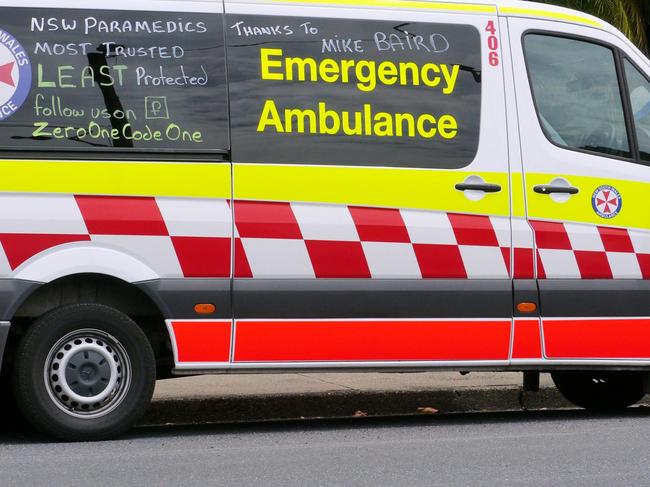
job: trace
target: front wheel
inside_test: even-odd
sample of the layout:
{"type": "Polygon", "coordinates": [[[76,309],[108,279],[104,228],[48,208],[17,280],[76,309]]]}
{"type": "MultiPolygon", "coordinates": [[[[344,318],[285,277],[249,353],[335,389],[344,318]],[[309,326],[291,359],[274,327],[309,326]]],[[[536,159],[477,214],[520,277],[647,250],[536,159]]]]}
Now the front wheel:
{"type": "Polygon", "coordinates": [[[21,412],[28,421],[41,431],[58,439],[75,441],[106,439],[124,432],[140,418],[150,403],[155,383],[155,359],[148,340],[140,328],[127,316],[113,308],[96,304],[75,304],[61,307],[36,320],[20,342],[15,356],[13,382],[14,393],[21,412]]]}
{"type": "Polygon", "coordinates": [[[572,403],[582,408],[599,411],[610,411],[624,409],[636,403],[644,397],[643,373],[637,372],[605,371],[558,371],[551,374],[554,383],[563,396],[572,403]]]}

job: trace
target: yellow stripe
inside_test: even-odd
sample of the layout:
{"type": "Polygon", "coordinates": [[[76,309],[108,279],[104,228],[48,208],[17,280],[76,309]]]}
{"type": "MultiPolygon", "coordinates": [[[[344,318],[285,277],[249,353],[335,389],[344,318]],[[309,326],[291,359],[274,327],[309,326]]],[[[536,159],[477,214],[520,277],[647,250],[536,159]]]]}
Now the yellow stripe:
{"type": "Polygon", "coordinates": [[[550,196],[535,193],[532,188],[536,185],[548,184],[555,177],[547,174],[526,174],[526,179],[528,206],[529,213],[532,218],[574,222],[641,229],[650,229],[650,213],[646,211],[650,192],[650,183],[596,178],[583,176],[563,175],[572,185],[579,188],[580,192],[572,196],[566,203],[556,203],[550,196]],[[605,219],[597,215],[592,206],[592,196],[595,190],[602,185],[611,185],[621,193],[622,205],[620,213],[612,219],[605,219]]]}
{"type": "Polygon", "coordinates": [[[577,15],[542,10],[513,7],[499,7],[499,13],[509,15],[516,15],[530,17],[536,17],[547,18],[555,20],[559,20],[589,25],[595,27],[601,28],[603,27],[601,23],[589,18],[577,15]]]}
{"type": "Polygon", "coordinates": [[[273,0],[280,3],[293,3],[314,4],[329,5],[352,6],[378,7],[391,8],[416,9],[439,10],[487,13],[497,13],[496,6],[484,5],[436,2],[409,1],[391,0],[289,0],[273,0]]]}
{"type": "Polygon", "coordinates": [[[526,217],[525,196],[523,178],[522,173],[512,173],[511,178],[512,209],[512,217],[526,217]]]}
{"type": "Polygon", "coordinates": [[[420,209],[453,212],[485,214],[507,217],[510,213],[508,175],[504,173],[469,173],[459,171],[361,167],[342,167],[320,166],[235,164],[234,169],[235,199],[302,202],[420,209]],[[500,193],[487,194],[480,202],[470,201],[464,194],[453,187],[470,175],[480,176],[487,182],[501,185],[503,189],[500,193]]]}
{"type": "Polygon", "coordinates": [[[0,192],[56,193],[106,195],[155,196],[229,198],[231,194],[230,167],[228,163],[161,163],[125,162],[48,161],[3,160],[0,164],[0,192]]]}

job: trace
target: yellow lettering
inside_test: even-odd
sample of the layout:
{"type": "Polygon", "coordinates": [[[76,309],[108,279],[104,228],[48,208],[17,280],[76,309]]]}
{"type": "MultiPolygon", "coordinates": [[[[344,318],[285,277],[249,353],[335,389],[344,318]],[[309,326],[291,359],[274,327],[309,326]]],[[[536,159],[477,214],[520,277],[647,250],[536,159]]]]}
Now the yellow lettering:
{"type": "Polygon", "coordinates": [[[375,61],[359,61],[356,65],[355,74],[358,81],[357,86],[361,91],[368,92],[373,91],[376,87],[376,76],[375,61]]]}
{"type": "Polygon", "coordinates": [[[319,132],[323,134],[332,135],[337,134],[340,130],[341,126],[341,122],[338,113],[332,110],[327,110],[325,102],[321,102],[318,104],[319,108],[319,132]],[[328,120],[331,120],[331,126],[328,125],[328,120]]]}
{"type": "Polygon", "coordinates": [[[278,133],[283,133],[284,131],[283,125],[281,119],[274,101],[272,100],[266,100],[258,125],[257,130],[259,132],[264,132],[267,126],[274,127],[278,133]]]}
{"type": "Polygon", "coordinates": [[[316,61],[312,58],[285,58],[285,74],[286,80],[290,81],[297,79],[300,81],[306,81],[307,77],[307,67],[309,67],[310,81],[314,82],[318,81],[317,68],[316,61]],[[297,77],[294,77],[294,73],[293,71],[294,65],[297,69],[297,77]]]}
{"type": "Polygon", "coordinates": [[[395,116],[395,132],[396,136],[403,136],[403,124],[405,120],[407,123],[407,132],[409,137],[415,137],[415,120],[412,114],[408,113],[397,113],[395,116]]]}
{"type": "Polygon", "coordinates": [[[455,138],[458,132],[457,120],[451,115],[446,114],[439,117],[438,124],[438,134],[445,139],[451,139],[455,138]]]}
{"type": "Polygon", "coordinates": [[[420,83],[419,78],[419,69],[418,65],[412,62],[405,63],[400,63],[400,85],[408,85],[408,71],[412,72],[411,73],[411,84],[414,86],[419,86],[420,83]]]}
{"type": "Polygon", "coordinates": [[[319,74],[322,80],[328,83],[333,83],[339,80],[340,75],[339,70],[339,64],[335,60],[331,59],[324,59],[319,66],[319,74]]]}
{"type": "Polygon", "coordinates": [[[282,73],[272,73],[270,69],[282,67],[282,61],[269,59],[272,57],[281,57],[283,53],[282,49],[262,48],[260,51],[262,79],[267,80],[284,80],[282,73]]]}
{"type": "Polygon", "coordinates": [[[433,138],[437,131],[435,127],[436,123],[435,117],[429,114],[423,114],[418,118],[417,125],[418,134],[424,138],[433,138]],[[430,125],[430,129],[425,129],[424,124],[427,123],[430,125]]]}
{"type": "Polygon", "coordinates": [[[394,63],[390,62],[381,62],[378,67],[378,77],[381,82],[386,85],[394,85],[397,81],[398,71],[397,67],[394,63]]]}
{"type": "Polygon", "coordinates": [[[374,134],[379,137],[390,136],[394,136],[393,125],[393,120],[389,113],[383,112],[378,112],[374,118],[374,134]]]}
{"type": "Polygon", "coordinates": [[[305,133],[307,118],[309,121],[309,129],[310,133],[316,133],[316,114],[313,110],[291,109],[285,109],[285,131],[289,133],[293,132],[293,119],[295,118],[297,124],[297,128],[296,132],[301,133],[305,133]]]}
{"type": "Polygon", "coordinates": [[[441,65],[442,73],[446,83],[446,87],[443,89],[443,93],[447,95],[451,94],[454,92],[457,81],[458,76],[460,69],[460,65],[453,65],[451,72],[449,72],[449,68],[446,64],[441,65]]]}
{"type": "Polygon", "coordinates": [[[440,71],[438,65],[427,63],[422,67],[421,74],[422,80],[424,85],[431,87],[435,87],[439,85],[441,80],[439,75],[440,71]],[[431,71],[436,74],[430,79],[429,74],[430,70],[431,71]]]}

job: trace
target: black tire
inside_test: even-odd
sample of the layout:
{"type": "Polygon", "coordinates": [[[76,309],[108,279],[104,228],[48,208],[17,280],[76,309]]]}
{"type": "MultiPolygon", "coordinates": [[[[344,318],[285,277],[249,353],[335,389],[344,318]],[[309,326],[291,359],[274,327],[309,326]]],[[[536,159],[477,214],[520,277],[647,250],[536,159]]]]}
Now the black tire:
{"type": "Polygon", "coordinates": [[[624,409],[636,403],[643,398],[645,394],[643,384],[643,373],[637,372],[609,371],[559,371],[551,374],[556,387],[567,400],[582,408],[597,411],[612,411],[624,409]]]}
{"type": "Polygon", "coordinates": [[[69,441],[103,440],[114,437],[126,431],[143,415],[150,403],[155,383],[155,359],[147,337],[134,321],[124,314],[107,306],[95,304],[74,304],[60,307],[37,319],[22,338],[16,350],[12,380],[15,398],[22,415],[38,430],[57,439],[69,441]]]}

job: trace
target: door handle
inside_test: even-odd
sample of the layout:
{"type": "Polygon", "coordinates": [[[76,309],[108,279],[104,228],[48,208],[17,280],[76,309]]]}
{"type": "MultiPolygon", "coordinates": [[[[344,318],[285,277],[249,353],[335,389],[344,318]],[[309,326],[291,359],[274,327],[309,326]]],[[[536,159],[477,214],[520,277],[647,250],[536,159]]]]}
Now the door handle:
{"type": "Polygon", "coordinates": [[[569,186],[542,185],[536,185],[533,189],[535,193],[548,195],[553,194],[564,194],[573,195],[578,193],[579,189],[575,187],[569,186]]]}
{"type": "Polygon", "coordinates": [[[455,189],[461,191],[479,191],[487,193],[496,193],[501,191],[501,186],[497,184],[481,183],[459,183],[455,185],[455,189]]]}

